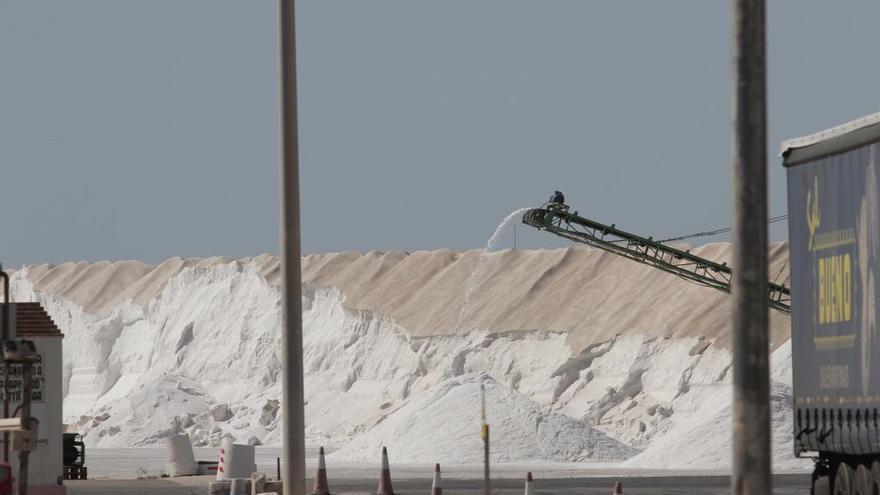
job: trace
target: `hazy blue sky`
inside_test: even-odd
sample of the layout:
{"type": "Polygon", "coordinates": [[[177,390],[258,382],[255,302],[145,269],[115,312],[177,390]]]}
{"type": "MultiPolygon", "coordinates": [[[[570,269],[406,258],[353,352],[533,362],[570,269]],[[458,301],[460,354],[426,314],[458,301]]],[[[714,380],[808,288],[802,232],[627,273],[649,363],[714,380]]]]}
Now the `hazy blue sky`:
{"type": "MultiPolygon", "coordinates": [[[[730,10],[729,1],[468,1],[300,0],[298,6],[303,247],[307,252],[480,247],[509,210],[540,203],[557,187],[582,214],[644,235],[667,236],[730,224],[730,10]]],[[[72,260],[137,259],[153,262],[172,256],[246,255],[278,251],[276,12],[275,1],[0,1],[0,260],[8,265],[72,260]]],[[[775,156],[780,141],[880,110],[880,66],[877,62],[879,3],[771,0],[769,13],[770,213],[785,213],[784,173],[775,156]]],[[[553,238],[519,227],[520,247],[557,246],[553,238]]],[[[512,245],[512,232],[499,245],[512,245]]]]}

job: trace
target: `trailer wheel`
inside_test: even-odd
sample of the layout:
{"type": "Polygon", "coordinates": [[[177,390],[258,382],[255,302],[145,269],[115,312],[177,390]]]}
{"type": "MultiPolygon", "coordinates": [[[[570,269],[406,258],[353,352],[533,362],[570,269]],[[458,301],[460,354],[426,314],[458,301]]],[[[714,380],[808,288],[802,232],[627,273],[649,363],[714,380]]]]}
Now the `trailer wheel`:
{"type": "Polygon", "coordinates": [[[859,464],[855,472],[855,481],[854,486],[856,495],[873,495],[873,477],[871,471],[863,464],[859,464]]]}
{"type": "Polygon", "coordinates": [[[833,491],[834,495],[853,495],[855,486],[854,473],[853,469],[845,462],[840,462],[838,466],[834,482],[833,491]]]}

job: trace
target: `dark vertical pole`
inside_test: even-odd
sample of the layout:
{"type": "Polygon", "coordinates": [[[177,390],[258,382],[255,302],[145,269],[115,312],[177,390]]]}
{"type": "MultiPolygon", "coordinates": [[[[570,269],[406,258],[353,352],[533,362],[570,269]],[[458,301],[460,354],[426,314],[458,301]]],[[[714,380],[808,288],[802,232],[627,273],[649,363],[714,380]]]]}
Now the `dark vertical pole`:
{"type": "MultiPolygon", "coordinates": [[[[31,399],[33,386],[32,381],[33,361],[29,359],[21,363],[22,371],[21,409],[20,416],[23,430],[31,430],[31,399]]],[[[29,449],[22,449],[19,455],[18,495],[27,495],[28,491],[29,449]]]]}
{"type": "Polygon", "coordinates": [[[301,301],[300,216],[299,212],[298,143],[295,32],[295,0],[279,0],[279,52],[281,119],[280,131],[281,153],[280,181],[281,185],[281,255],[283,320],[282,339],[282,389],[283,417],[282,476],[285,495],[305,495],[305,483],[304,406],[301,301]]]}
{"type": "Polygon", "coordinates": [[[769,386],[768,288],[767,193],[766,164],[767,150],[765,19],[765,4],[763,0],[733,0],[733,56],[734,82],[733,86],[734,134],[732,167],[734,221],[732,282],[734,301],[733,330],[734,389],[733,402],[733,464],[732,493],[749,495],[769,494],[771,489],[769,386]]]}
{"type": "Polygon", "coordinates": [[[484,458],[484,495],[491,495],[490,469],[490,446],[489,442],[490,438],[489,433],[489,425],[484,423],[483,426],[484,458]]]}
{"type": "Polygon", "coordinates": [[[481,383],[481,435],[484,446],[484,495],[490,495],[491,490],[490,481],[490,475],[489,426],[487,423],[485,401],[485,387],[481,383]]]}
{"type": "MultiPolygon", "coordinates": [[[[4,271],[0,271],[3,281],[4,299],[2,316],[3,320],[2,338],[3,342],[0,345],[10,338],[11,323],[10,312],[10,300],[9,275],[4,271]]],[[[8,418],[10,413],[9,393],[8,372],[9,363],[3,362],[3,418],[8,418]]],[[[10,445],[10,432],[4,432],[3,437],[4,444],[3,459],[5,463],[9,463],[10,445]]]]}

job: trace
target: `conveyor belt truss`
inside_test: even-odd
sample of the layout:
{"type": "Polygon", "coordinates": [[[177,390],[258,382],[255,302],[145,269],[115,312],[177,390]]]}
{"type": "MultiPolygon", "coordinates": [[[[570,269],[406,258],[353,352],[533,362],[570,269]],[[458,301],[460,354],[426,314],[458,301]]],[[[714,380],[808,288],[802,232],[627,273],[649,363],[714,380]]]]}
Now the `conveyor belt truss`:
{"type": "MultiPolygon", "coordinates": [[[[523,223],[574,241],[590,245],[673,274],[696,283],[730,293],[732,273],[726,263],[719,263],[694,255],[688,250],[683,250],[646,238],[617,229],[614,225],[607,225],[578,216],[577,212],[570,212],[568,205],[552,204],[546,207],[527,210],[523,216],[523,223]]],[[[783,285],[768,282],[768,303],[770,308],[790,314],[790,290],[783,285]]]]}

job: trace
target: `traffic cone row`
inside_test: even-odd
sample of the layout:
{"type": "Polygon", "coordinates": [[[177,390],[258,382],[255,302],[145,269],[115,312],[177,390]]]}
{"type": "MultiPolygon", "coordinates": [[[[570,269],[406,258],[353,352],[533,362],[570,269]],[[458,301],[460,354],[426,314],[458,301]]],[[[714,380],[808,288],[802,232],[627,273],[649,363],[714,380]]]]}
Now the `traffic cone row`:
{"type": "MultiPolygon", "coordinates": [[[[391,477],[387,451],[386,447],[382,448],[381,466],[378,483],[377,495],[395,495],[392,488],[391,477]]],[[[312,495],[330,495],[326,469],[324,448],[320,446],[319,451],[318,466],[312,495]]],[[[435,464],[432,486],[430,495],[442,495],[443,491],[439,464],[435,464]]],[[[528,472],[526,477],[524,495],[535,495],[532,472],[528,472]]],[[[619,480],[614,482],[612,495],[623,495],[622,483],[619,480]]]]}
{"type": "MultiPolygon", "coordinates": [[[[326,469],[325,456],[324,448],[320,447],[319,452],[317,472],[314,481],[314,485],[312,495],[330,495],[329,486],[326,469]]],[[[377,491],[377,495],[395,495],[392,488],[389,464],[388,460],[387,449],[383,446],[382,451],[381,469],[377,491]]],[[[439,463],[435,467],[435,471],[432,494],[441,495],[442,491],[440,484],[439,463]]]]}
{"type": "MultiPolygon", "coordinates": [[[[534,495],[533,477],[531,472],[528,471],[525,484],[525,495],[534,495]]],[[[613,487],[613,491],[612,495],[623,495],[623,490],[621,481],[615,481],[613,487]]],[[[439,464],[437,468],[439,471],[439,464]]]]}

